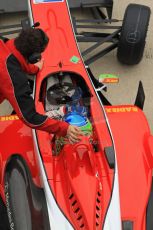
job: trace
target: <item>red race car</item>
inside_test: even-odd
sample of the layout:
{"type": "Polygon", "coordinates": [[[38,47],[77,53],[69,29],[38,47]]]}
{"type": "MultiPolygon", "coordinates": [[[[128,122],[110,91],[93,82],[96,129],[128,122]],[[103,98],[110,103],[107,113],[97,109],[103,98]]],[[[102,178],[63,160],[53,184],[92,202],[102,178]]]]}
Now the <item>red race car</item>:
{"type": "MultiPolygon", "coordinates": [[[[16,115],[0,117],[0,222],[0,229],[31,230],[102,230],[153,230],[153,192],[152,179],[153,157],[153,139],[146,119],[142,111],[144,100],[144,95],[142,83],[140,83],[135,105],[112,106],[100,91],[105,89],[105,85],[99,83],[93,76],[89,68],[85,66],[76,41],[68,5],[66,0],[29,0],[29,9],[30,25],[38,22],[51,39],[47,49],[44,53],[45,65],[42,71],[37,75],[34,90],[35,104],[38,112],[46,114],[57,119],[62,119],[71,124],[78,125],[84,134],[80,142],[76,144],[70,144],[67,139],[56,136],[37,130],[33,130],[22,123],[16,115]]],[[[133,48],[138,50],[139,38],[145,39],[145,35],[139,36],[139,23],[136,31],[133,26],[132,32],[127,35],[128,40],[125,41],[125,29],[127,25],[122,28],[118,53],[119,59],[123,59],[123,44],[129,45],[128,50],[133,48]]],[[[132,14],[138,19],[142,19],[141,15],[147,14],[147,23],[149,19],[150,11],[148,7],[137,5],[130,5],[126,12],[126,17],[132,14]]],[[[133,57],[135,63],[141,59],[143,46],[138,55],[133,57]]],[[[84,33],[85,38],[89,37],[84,33]]]]}

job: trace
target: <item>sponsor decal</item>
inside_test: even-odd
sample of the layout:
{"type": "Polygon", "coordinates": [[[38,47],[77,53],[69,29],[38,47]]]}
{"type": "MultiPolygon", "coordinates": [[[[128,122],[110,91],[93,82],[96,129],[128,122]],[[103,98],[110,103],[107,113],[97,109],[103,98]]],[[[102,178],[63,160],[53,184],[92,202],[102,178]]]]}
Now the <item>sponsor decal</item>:
{"type": "Polygon", "coordinates": [[[134,112],[138,112],[138,108],[136,107],[113,107],[111,108],[106,108],[106,112],[109,113],[125,113],[134,112]]]}
{"type": "Polygon", "coordinates": [[[119,77],[115,75],[111,74],[100,74],[99,78],[99,82],[104,83],[118,83],[119,81],[119,77]]]}
{"type": "Polygon", "coordinates": [[[126,38],[127,42],[132,43],[138,43],[140,41],[141,37],[141,33],[140,32],[136,30],[137,31],[131,31],[127,33],[127,37],[126,38]]]}
{"type": "Polygon", "coordinates": [[[10,230],[15,230],[15,225],[13,221],[12,214],[9,201],[10,200],[9,193],[8,194],[9,186],[7,181],[5,184],[5,193],[6,205],[8,218],[10,226],[10,230]]]}
{"type": "Polygon", "coordinates": [[[19,120],[19,117],[17,115],[14,115],[10,116],[2,116],[0,117],[0,121],[8,121],[19,120]]]}
{"type": "Polygon", "coordinates": [[[34,0],[35,5],[36,4],[41,3],[52,3],[63,2],[65,0],[34,0]]]}
{"type": "Polygon", "coordinates": [[[80,60],[80,58],[76,56],[72,56],[70,60],[70,62],[75,63],[73,64],[77,64],[80,60]]]}

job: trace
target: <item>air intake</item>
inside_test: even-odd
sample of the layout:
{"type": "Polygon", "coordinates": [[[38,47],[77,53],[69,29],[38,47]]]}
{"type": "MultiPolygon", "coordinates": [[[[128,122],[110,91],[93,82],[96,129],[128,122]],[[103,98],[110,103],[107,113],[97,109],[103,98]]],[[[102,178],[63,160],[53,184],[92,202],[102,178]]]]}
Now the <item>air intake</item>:
{"type": "Polygon", "coordinates": [[[98,228],[100,226],[101,222],[101,213],[102,215],[101,208],[101,197],[102,197],[100,192],[98,190],[96,200],[96,228],[98,228]]]}
{"type": "Polygon", "coordinates": [[[85,223],[82,212],[79,206],[79,204],[74,194],[75,193],[71,193],[69,197],[70,205],[76,221],[79,228],[83,230],[84,230],[86,229],[85,224],[85,223]]]}

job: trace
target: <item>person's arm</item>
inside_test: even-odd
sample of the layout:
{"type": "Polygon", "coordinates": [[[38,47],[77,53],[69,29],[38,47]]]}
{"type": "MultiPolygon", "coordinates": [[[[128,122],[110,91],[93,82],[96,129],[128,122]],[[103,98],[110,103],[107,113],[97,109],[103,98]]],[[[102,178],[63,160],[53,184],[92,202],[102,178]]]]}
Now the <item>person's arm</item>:
{"type": "Polygon", "coordinates": [[[26,72],[30,75],[34,75],[38,73],[40,69],[39,68],[39,67],[34,64],[27,64],[27,68],[26,72]]]}
{"type": "Polygon", "coordinates": [[[8,83],[8,87],[6,86],[3,93],[5,96],[10,102],[17,114],[22,120],[25,124],[32,128],[33,128],[45,131],[56,134],[60,136],[66,136],[69,125],[68,123],[48,118],[47,116],[37,113],[34,103],[33,99],[31,96],[31,90],[29,86],[28,81],[26,74],[22,71],[21,66],[17,59],[12,55],[7,59],[6,66],[7,70],[6,72],[8,76],[6,76],[6,84],[8,83]]]}
{"type": "Polygon", "coordinates": [[[29,74],[33,75],[39,73],[37,72],[43,68],[44,60],[45,59],[41,59],[41,60],[34,64],[27,64],[27,68],[28,66],[27,70],[28,74],[29,74]]]}

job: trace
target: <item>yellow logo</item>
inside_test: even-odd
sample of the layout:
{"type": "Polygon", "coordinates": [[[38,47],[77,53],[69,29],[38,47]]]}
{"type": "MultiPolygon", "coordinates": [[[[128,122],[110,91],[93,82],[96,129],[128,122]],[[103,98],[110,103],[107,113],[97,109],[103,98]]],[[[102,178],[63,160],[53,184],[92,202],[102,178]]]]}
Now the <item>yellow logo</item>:
{"type": "Polygon", "coordinates": [[[136,107],[113,107],[111,108],[106,108],[106,112],[109,113],[121,113],[134,112],[138,112],[138,108],[136,107]]]}
{"type": "Polygon", "coordinates": [[[14,115],[10,116],[4,116],[0,117],[0,121],[8,121],[19,120],[18,116],[17,115],[14,115]]]}

